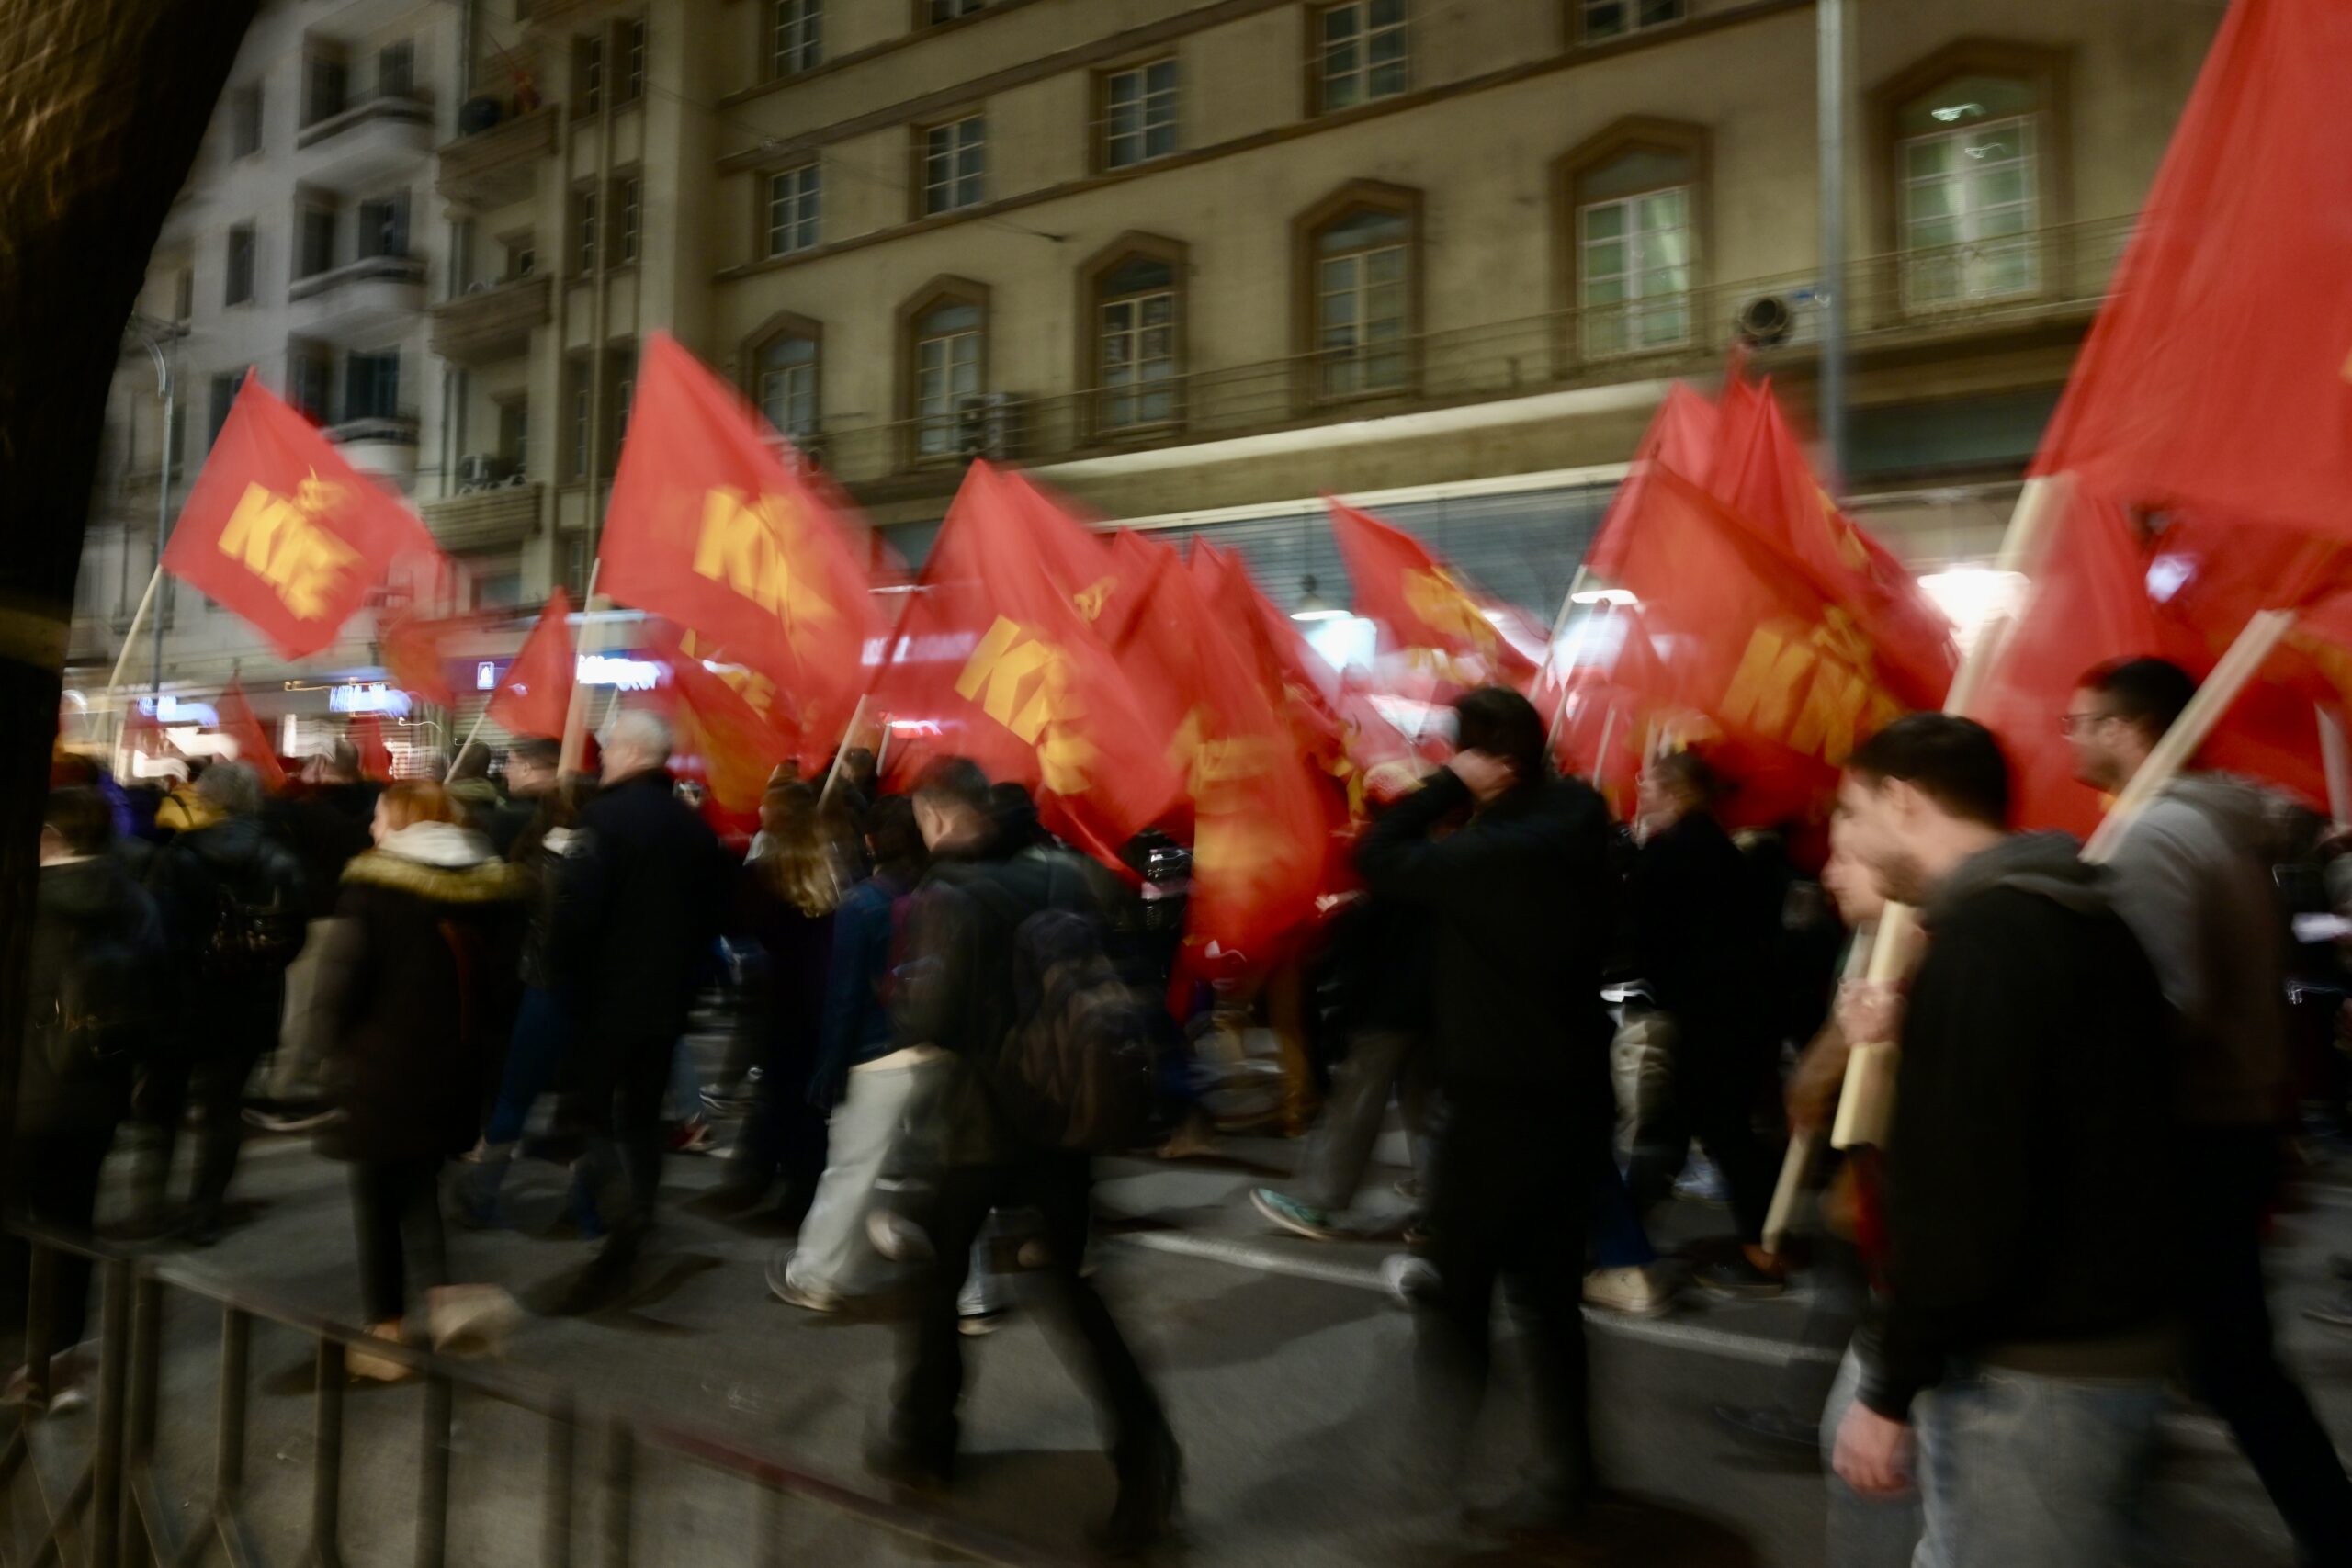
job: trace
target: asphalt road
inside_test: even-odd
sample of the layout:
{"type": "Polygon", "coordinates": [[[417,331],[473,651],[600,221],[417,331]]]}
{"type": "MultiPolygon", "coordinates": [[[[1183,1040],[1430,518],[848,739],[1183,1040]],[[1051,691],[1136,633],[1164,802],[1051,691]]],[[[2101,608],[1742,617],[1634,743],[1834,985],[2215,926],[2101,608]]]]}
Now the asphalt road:
{"type": "MultiPolygon", "coordinates": [[[[1710,1405],[1771,1400],[1798,1342],[1805,1294],[1754,1304],[1693,1300],[1655,1323],[1591,1317],[1597,1442],[1607,1480],[1630,1496],[1597,1555],[1523,1558],[1467,1537],[1413,1409],[1412,1321],[1378,1283],[1391,1241],[1309,1242],[1272,1233],[1246,1203],[1247,1189],[1295,1162],[1294,1145],[1233,1140],[1214,1158],[1177,1165],[1111,1161],[1099,1186],[1101,1279],[1159,1379],[1188,1461],[1183,1540],[1165,1561],[1246,1568],[1571,1562],[1809,1568],[1824,1560],[1825,1489],[1816,1465],[1757,1453],[1714,1426],[1710,1405]]],[[[898,1344],[886,1315],[819,1318],[771,1301],[761,1277],[778,1235],[694,1212],[691,1201],[724,1171],[718,1159],[673,1158],[664,1189],[669,1213],[651,1287],[626,1309],[586,1320],[531,1319],[510,1348],[509,1365],[568,1382],[587,1400],[664,1418],[875,1495],[858,1461],[885,1408],[898,1344]]],[[[965,1471],[948,1512],[1022,1542],[1024,1562],[1080,1558],[1083,1526],[1108,1506],[1112,1484],[1092,1416],[1036,1314],[1022,1313],[972,1349],[965,1471]]],[[[922,1564],[967,1560],[803,1498],[770,1501],[754,1486],[668,1453],[639,1455],[630,1535],[637,1563],[922,1564]]],[[[252,1143],[237,1190],[253,1217],[187,1265],[300,1307],[352,1319],[358,1308],[345,1174],[292,1139],[252,1143]]],[[[2211,1419],[2186,1410],[2167,1422],[2164,1470],[2151,1504],[2149,1562],[2262,1568],[2293,1560],[2283,1532],[2247,1469],[2211,1419]]],[[[537,1418],[461,1392],[453,1440],[451,1563],[540,1562],[547,1427],[537,1418]]],[[[266,1324],[255,1331],[245,1507],[268,1562],[298,1561],[308,1537],[314,1454],[309,1342],[266,1324]]],[[[411,1562],[424,1391],[413,1384],[351,1393],[342,1494],[344,1559],[349,1564],[411,1562]]],[[[2322,1296],[2325,1253],[2352,1246],[2352,1160],[2307,1185],[2305,1208],[2281,1222],[2275,1267],[2287,1352],[2352,1452],[2352,1343],[2301,1321],[2299,1307],[2322,1296]]],[[[180,1295],[167,1308],[159,1456],[169,1506],[194,1530],[210,1495],[220,1335],[218,1309],[180,1295]]],[[[450,1233],[456,1275],[526,1291],[580,1261],[583,1244],[528,1234],[555,1217],[562,1177],[552,1166],[524,1166],[511,1187],[523,1234],[450,1233]]],[[[1506,1342],[1483,1432],[1463,1466],[1473,1498],[1510,1491],[1531,1441],[1515,1347],[1506,1342]]],[[[581,1434],[576,1561],[601,1562],[603,1430],[581,1434]]],[[[38,1453],[61,1490],[89,1432],[86,1412],[42,1422],[38,1453]]],[[[1685,1202],[1661,1217],[1662,1243],[1721,1229],[1722,1211],[1685,1202]]]]}

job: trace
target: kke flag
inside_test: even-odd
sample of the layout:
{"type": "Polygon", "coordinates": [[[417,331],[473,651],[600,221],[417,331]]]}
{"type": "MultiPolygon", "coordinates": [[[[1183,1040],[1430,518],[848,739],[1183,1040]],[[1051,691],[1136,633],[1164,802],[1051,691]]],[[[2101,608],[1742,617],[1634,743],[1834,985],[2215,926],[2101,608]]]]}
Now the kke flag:
{"type": "Polygon", "coordinates": [[[680,635],[674,627],[658,625],[650,628],[650,645],[655,658],[668,665],[671,714],[680,757],[695,761],[712,799],[725,812],[735,815],[756,812],[775,769],[794,757],[796,747],[752,703],[762,678],[747,675],[741,684],[708,668],[695,647],[692,634],[680,635]]]}
{"type": "Polygon", "coordinates": [[[657,333],[649,340],[608,508],[598,586],[614,598],[673,621],[773,682],[782,713],[802,732],[837,737],[847,725],[865,681],[865,654],[869,641],[884,635],[859,558],[864,534],[836,510],[837,491],[819,485],[772,449],[770,433],[743,398],[709,373],[668,334],[657,333]]]}
{"type": "Polygon", "coordinates": [[[1394,647],[1477,660],[1484,678],[1523,686],[1535,671],[1535,662],[1509,640],[1489,616],[1495,606],[1463,585],[1410,536],[1327,494],[1335,539],[1354,584],[1356,613],[1376,622],[1394,647]]]}
{"type": "Polygon", "coordinates": [[[575,643],[568,623],[572,608],[561,586],[555,586],[515,660],[507,667],[487,705],[487,716],[511,735],[551,739],[561,738],[566,730],[576,671],[575,643]]]}
{"type": "Polygon", "coordinates": [[[356,750],[360,775],[365,779],[379,782],[390,781],[393,771],[393,760],[383,735],[380,719],[377,715],[369,714],[354,717],[349,727],[347,738],[356,750]]]}
{"type": "Polygon", "coordinates": [[[892,777],[908,781],[933,757],[960,754],[973,759],[994,779],[1030,785],[1046,825],[1114,865],[1125,842],[1160,817],[1178,795],[1178,782],[1166,760],[1167,732],[1155,730],[1128,679],[1041,555],[1037,491],[986,462],[973,462],[944,520],[874,693],[875,703],[893,719],[892,777]]]}
{"type": "Polygon", "coordinates": [[[437,548],[421,522],[401,503],[351,468],[309,420],[262,387],[250,370],[187,501],[162,561],[165,569],[254,626],[286,659],[299,659],[329,647],[397,556],[437,548]]]}
{"type": "Polygon", "coordinates": [[[457,705],[456,693],[447,674],[444,643],[447,637],[463,624],[458,620],[428,621],[411,613],[381,625],[379,634],[379,652],[392,683],[418,699],[449,709],[457,705]]]}
{"type": "Polygon", "coordinates": [[[288,779],[276,750],[241,687],[233,679],[215,705],[219,733],[232,739],[237,747],[237,760],[254,768],[265,788],[274,793],[284,789],[288,779]]]}
{"type": "Polygon", "coordinates": [[[2338,0],[2237,0],[2223,21],[2150,194],[2108,303],[2098,313],[2033,468],[2036,473],[2073,472],[2084,486],[2132,506],[2177,507],[2343,535],[2352,529],[2352,175],[2341,127],[2352,48],[2352,7],[2338,0]]]}

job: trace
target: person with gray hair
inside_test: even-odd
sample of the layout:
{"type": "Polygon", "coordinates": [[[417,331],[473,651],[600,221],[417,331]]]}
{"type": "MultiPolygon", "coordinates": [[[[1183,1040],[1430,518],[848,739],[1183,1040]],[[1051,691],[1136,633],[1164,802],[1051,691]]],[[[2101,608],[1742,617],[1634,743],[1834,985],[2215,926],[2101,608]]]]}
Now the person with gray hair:
{"type": "Polygon", "coordinates": [[[301,863],[265,829],[260,815],[264,796],[254,769],[239,761],[216,761],[188,788],[175,792],[158,814],[157,826],[174,834],[157,855],[150,878],[163,920],[173,992],[165,1014],[175,1026],[141,1093],[141,1118],[153,1127],[153,1145],[134,1181],[142,1219],[160,1227],[175,1135],[191,1096],[204,1110],[204,1122],[191,1201],[182,1221],[187,1237],[200,1247],[217,1240],[243,1134],[241,1101],[256,1063],[277,1041],[288,970],[304,943],[306,907],[301,863]]]}
{"type": "Polygon", "coordinates": [[[733,901],[735,866],[710,829],[675,795],[668,770],[673,731],[658,715],[628,709],[610,723],[603,745],[602,793],[581,813],[577,851],[564,857],[548,945],[553,982],[566,992],[581,1032],[573,1046],[580,1114],[588,1140],[586,1170],[609,1235],[588,1267],[554,1283],[538,1300],[544,1310],[560,1315],[593,1312],[626,1297],[652,1224],[660,1173],[662,1100],[694,998],[716,967],[717,942],[733,901]]]}

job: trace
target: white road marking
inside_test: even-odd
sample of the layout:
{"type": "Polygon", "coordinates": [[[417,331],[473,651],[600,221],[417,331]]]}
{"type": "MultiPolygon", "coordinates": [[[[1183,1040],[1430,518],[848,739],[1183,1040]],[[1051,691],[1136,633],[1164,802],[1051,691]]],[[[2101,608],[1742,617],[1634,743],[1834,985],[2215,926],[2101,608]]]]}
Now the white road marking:
{"type": "MultiPolygon", "coordinates": [[[[1115,1239],[1153,1250],[1216,1261],[1241,1268],[1388,1294],[1387,1287],[1375,1269],[1307,1259],[1279,1249],[1178,1231],[1142,1231],[1123,1234],[1115,1239]]],[[[1603,1333],[1773,1366],[1783,1366],[1793,1359],[1834,1365],[1842,1358],[1838,1351],[1662,1319],[1642,1319],[1586,1308],[1586,1321],[1603,1333]]]]}

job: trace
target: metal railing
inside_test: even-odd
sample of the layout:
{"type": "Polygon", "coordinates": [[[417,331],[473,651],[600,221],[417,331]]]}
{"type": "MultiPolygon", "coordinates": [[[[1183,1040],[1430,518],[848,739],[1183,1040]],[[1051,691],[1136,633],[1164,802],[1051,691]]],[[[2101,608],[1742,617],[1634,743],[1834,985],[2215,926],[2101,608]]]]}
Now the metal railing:
{"type": "Polygon", "coordinates": [[[1065,1563],[1060,1555],[961,1521],[933,1506],[869,1495],[695,1426],[582,1398],[557,1381],[414,1348],[151,1256],[17,1223],[7,1229],[30,1246],[26,1348],[28,1401],[0,1450],[0,1562],[14,1568],[18,1495],[28,1492],[36,1510],[29,1568],[81,1562],[95,1568],[180,1568],[217,1548],[232,1568],[264,1568],[270,1562],[248,1517],[246,1458],[253,1327],[259,1322],[291,1329],[312,1341],[315,1370],[309,1536],[298,1561],[322,1568],[340,1568],[347,1350],[356,1348],[419,1373],[424,1393],[413,1553],[419,1568],[440,1568],[448,1553],[452,1438],[458,1391],[537,1416],[546,1428],[537,1557],[549,1568],[574,1563],[582,1430],[598,1433],[603,1444],[594,1477],[596,1563],[623,1568],[633,1560],[639,1474],[645,1457],[662,1453],[753,1486],[766,1500],[764,1563],[783,1561],[773,1510],[789,1497],[813,1502],[861,1527],[906,1537],[960,1560],[1011,1568],[1065,1563]],[[157,1456],[167,1289],[219,1306],[220,1330],[211,1497],[178,1506],[167,1498],[157,1456]],[[89,1453],[61,1496],[52,1496],[41,1475],[34,1443],[50,1403],[57,1262],[66,1254],[92,1260],[100,1298],[95,1427],[89,1453]]]}
{"type": "MultiPolygon", "coordinates": [[[[1668,299],[1598,309],[1572,309],[1389,340],[1343,354],[1313,352],[1130,386],[1050,396],[999,398],[976,413],[910,420],[823,432],[813,444],[826,467],[846,480],[872,481],[935,466],[957,469],[975,444],[964,438],[974,427],[998,439],[1001,456],[1035,462],[1166,446],[1691,371],[1713,365],[1747,335],[1741,317],[1753,301],[1777,299],[1786,311],[1786,338],[1757,344],[1762,365],[1810,353],[1822,280],[1816,270],[1713,283],[1668,299]]],[[[2126,217],[2049,228],[1983,243],[1869,255],[1849,262],[1846,282],[1848,331],[1855,350],[1962,338],[2087,315],[2102,298],[2136,219],[2126,217]]]]}

